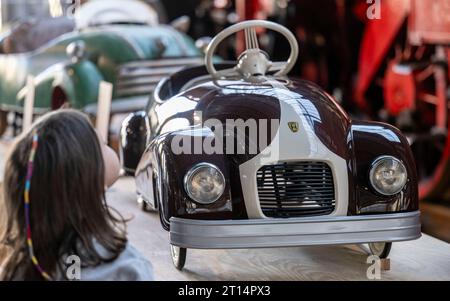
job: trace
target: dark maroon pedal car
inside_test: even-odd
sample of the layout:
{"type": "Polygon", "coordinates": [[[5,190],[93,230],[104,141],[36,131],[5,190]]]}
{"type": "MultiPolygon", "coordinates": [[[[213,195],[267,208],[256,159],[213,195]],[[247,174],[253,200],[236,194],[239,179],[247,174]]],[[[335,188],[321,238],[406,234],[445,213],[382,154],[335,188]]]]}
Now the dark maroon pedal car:
{"type": "Polygon", "coordinates": [[[287,77],[298,56],[298,45],[292,33],[280,25],[265,21],[246,21],[227,28],[213,39],[207,50],[206,65],[183,70],[161,81],[155,91],[146,111],[133,114],[126,119],[121,130],[121,158],[124,169],[130,173],[135,172],[138,198],[144,210],[158,210],[163,228],[169,231],[174,265],[182,270],[186,257],[186,249],[285,247],[291,246],[368,243],[373,255],[387,258],[392,242],[417,239],[421,234],[417,179],[414,162],[408,142],[399,130],[387,124],[352,120],[328,94],[312,83],[287,77]],[[291,54],[287,62],[271,62],[265,53],[259,49],[255,28],[259,26],[277,31],[287,38],[291,46],[291,54]],[[222,64],[214,66],[212,62],[215,49],[226,37],[241,30],[245,30],[246,48],[235,64],[222,64]]]}

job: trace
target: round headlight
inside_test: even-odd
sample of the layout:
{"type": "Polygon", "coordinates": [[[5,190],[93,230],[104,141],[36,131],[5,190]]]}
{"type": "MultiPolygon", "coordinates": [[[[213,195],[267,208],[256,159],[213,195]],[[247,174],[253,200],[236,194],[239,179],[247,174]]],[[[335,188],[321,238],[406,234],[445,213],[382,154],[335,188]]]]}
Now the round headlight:
{"type": "Polygon", "coordinates": [[[185,176],[184,181],[185,189],[189,197],[193,200],[201,204],[210,204],[218,200],[224,192],[225,188],[225,179],[221,171],[214,165],[207,163],[201,163],[190,169],[185,176]]]}
{"type": "Polygon", "coordinates": [[[371,184],[374,189],[379,193],[385,195],[394,195],[400,192],[404,187],[407,181],[407,171],[403,163],[399,160],[393,157],[389,156],[384,156],[376,159],[373,163],[369,175],[371,184]]]}

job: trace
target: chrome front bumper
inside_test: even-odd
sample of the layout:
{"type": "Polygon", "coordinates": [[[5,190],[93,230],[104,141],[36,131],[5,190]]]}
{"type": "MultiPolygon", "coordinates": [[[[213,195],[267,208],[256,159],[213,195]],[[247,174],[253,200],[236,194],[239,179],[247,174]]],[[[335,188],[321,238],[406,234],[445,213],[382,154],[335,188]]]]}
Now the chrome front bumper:
{"type": "Polygon", "coordinates": [[[227,249],[250,248],[281,247],[320,245],[353,244],[376,242],[388,242],[412,240],[421,237],[420,211],[415,212],[377,215],[333,217],[315,217],[288,219],[262,219],[240,220],[227,220],[213,221],[170,218],[170,243],[179,247],[199,249],[227,249]]]}

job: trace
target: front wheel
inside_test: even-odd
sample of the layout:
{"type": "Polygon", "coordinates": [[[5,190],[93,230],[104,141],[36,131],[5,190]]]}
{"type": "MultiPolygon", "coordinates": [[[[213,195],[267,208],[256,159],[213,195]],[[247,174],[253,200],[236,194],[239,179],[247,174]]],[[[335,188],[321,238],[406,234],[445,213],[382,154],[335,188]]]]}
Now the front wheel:
{"type": "Polygon", "coordinates": [[[184,268],[186,260],[187,253],[187,249],[185,248],[178,247],[170,244],[172,261],[176,269],[177,269],[181,271],[184,268]]]}
{"type": "Polygon", "coordinates": [[[138,204],[140,208],[143,212],[154,212],[156,211],[151,205],[146,202],[142,196],[138,194],[137,201],[138,204]]]}
{"type": "Polygon", "coordinates": [[[150,210],[148,205],[143,199],[139,199],[141,200],[138,200],[139,208],[140,206],[141,211],[146,212],[150,212],[150,210]]]}
{"type": "Polygon", "coordinates": [[[369,248],[371,252],[371,254],[377,256],[381,259],[386,259],[389,255],[392,245],[392,243],[390,242],[379,242],[375,243],[369,243],[369,248]]]}

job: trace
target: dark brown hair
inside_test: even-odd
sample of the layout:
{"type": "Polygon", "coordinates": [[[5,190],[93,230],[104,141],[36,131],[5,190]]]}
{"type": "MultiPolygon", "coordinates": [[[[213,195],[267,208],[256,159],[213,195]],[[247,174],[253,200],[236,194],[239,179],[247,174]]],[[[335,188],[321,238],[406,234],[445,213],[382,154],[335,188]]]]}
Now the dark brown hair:
{"type": "Polygon", "coordinates": [[[30,153],[34,131],[39,135],[39,145],[36,153],[30,193],[30,216],[32,236],[35,254],[44,270],[51,274],[65,277],[63,257],[67,255],[78,255],[83,266],[93,266],[114,260],[122,252],[126,245],[125,224],[121,215],[113,215],[105,200],[105,173],[104,162],[98,136],[85,115],[73,110],[61,110],[45,116],[36,122],[32,129],[17,140],[6,163],[3,190],[4,206],[0,208],[5,214],[5,232],[0,237],[0,264],[4,269],[0,276],[4,280],[43,280],[30,260],[26,242],[26,229],[23,197],[28,157],[30,153]],[[99,246],[105,250],[99,252],[99,246]]]}

